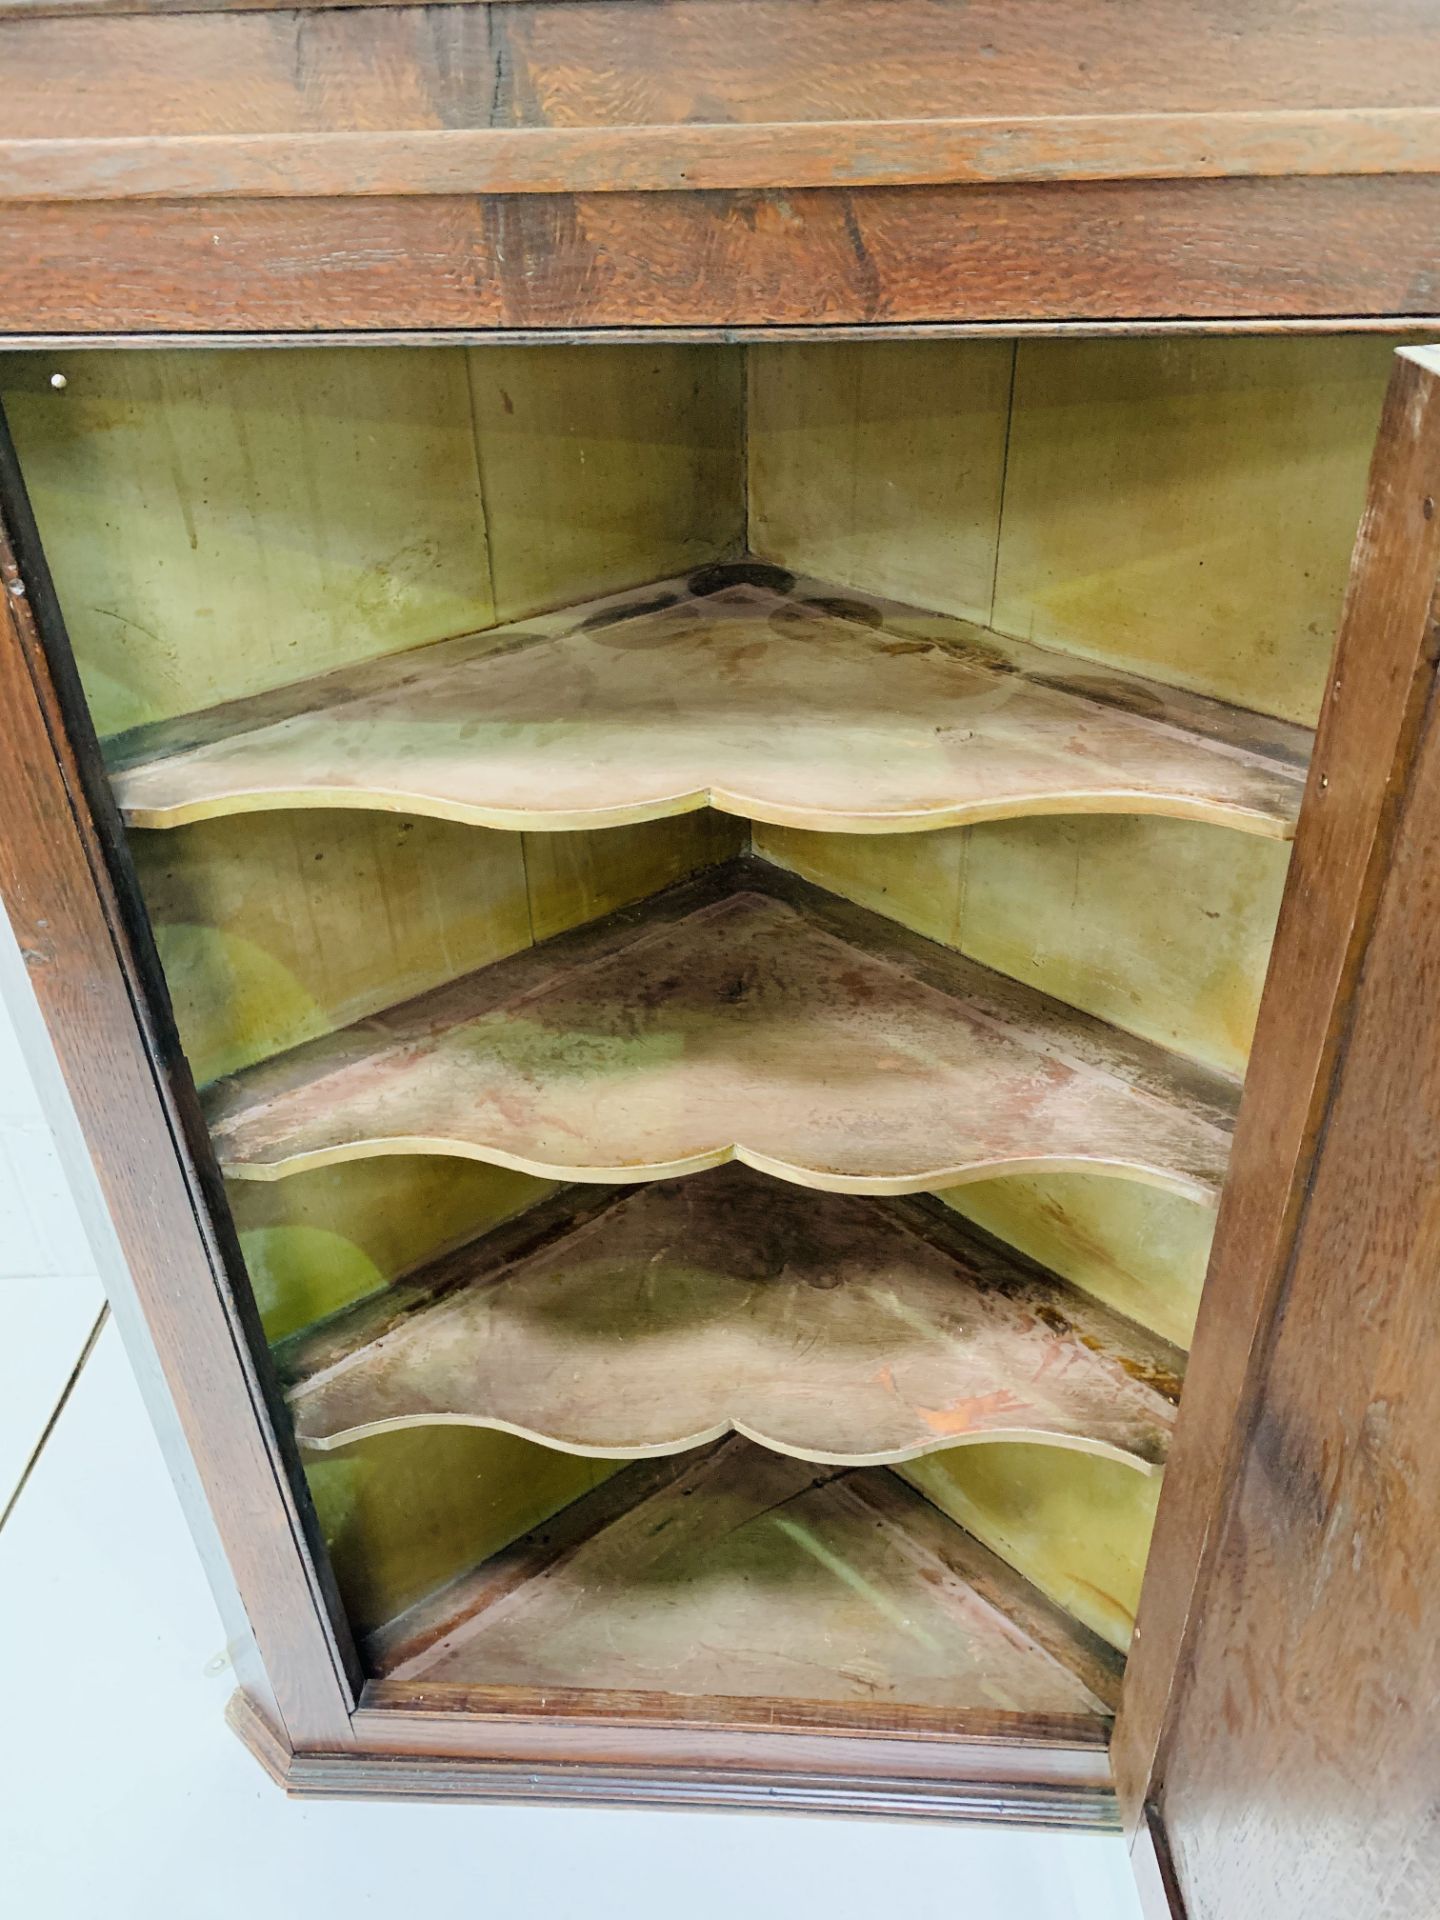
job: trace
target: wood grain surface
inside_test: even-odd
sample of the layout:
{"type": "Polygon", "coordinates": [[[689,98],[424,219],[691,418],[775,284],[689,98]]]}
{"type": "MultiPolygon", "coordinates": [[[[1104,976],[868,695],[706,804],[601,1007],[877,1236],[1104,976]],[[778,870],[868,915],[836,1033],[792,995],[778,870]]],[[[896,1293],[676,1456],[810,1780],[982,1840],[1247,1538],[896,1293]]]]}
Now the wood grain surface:
{"type": "Polygon", "coordinates": [[[739,563],[474,636],[405,653],[197,718],[198,744],[177,747],[184,724],[163,730],[156,757],[137,761],[143,742],[118,742],[117,798],[130,825],[160,828],[255,809],[356,807],[419,814],[499,828],[563,830],[629,824],[708,806],[767,823],[852,832],[891,832],[1042,813],[1153,813],[1213,822],[1275,838],[1289,837],[1303,785],[1306,733],[1103,669],[1092,670],[959,621],[796,580],[784,569],[739,563]]]}
{"type": "Polygon", "coordinates": [[[701,1704],[705,1725],[686,1724],[683,1698],[635,1695],[604,1695],[473,1688],[392,1689],[376,1684],[355,1717],[362,1748],[343,1756],[290,1752],[242,1690],[227,1704],[227,1722],[271,1780],[293,1798],[467,1804],[701,1808],[977,1822],[1040,1831],[1114,1833],[1118,1827],[1103,1746],[1108,1722],[1084,1715],[1025,1716],[984,1711],[950,1715],[945,1733],[818,1728],[814,1714],[785,1716],[783,1703],[737,1700],[701,1704]],[[602,1712],[593,1722],[585,1711],[598,1702],[602,1712]]]}
{"type": "Polygon", "coordinates": [[[264,350],[5,356],[0,385],[98,733],[107,736],[693,568],[736,552],[743,507],[740,354],[667,345],[374,354],[353,340],[343,349],[291,355],[264,350]]]}
{"type": "Polygon", "coordinates": [[[1422,0],[1298,0],[1234,7],[1155,0],[1116,33],[1108,9],[1088,0],[832,0],[822,9],[776,0],[578,0],[549,4],[112,10],[108,0],[52,7],[0,6],[0,60],[9,81],[0,173],[0,308],[13,332],[444,327],[768,324],[1426,313],[1438,304],[1428,242],[1440,205],[1431,25],[1422,0]]]}
{"type": "Polygon", "coordinates": [[[1145,1476],[1095,1454],[995,1439],[985,1445],[953,1448],[898,1465],[893,1471],[1059,1606],[1122,1655],[1129,1650],[1162,1476],[1145,1476]]]}
{"type": "Polygon", "coordinates": [[[484,1240],[344,1317],[281,1358],[300,1442],[324,1450],[368,1433],[438,1422],[502,1428],[571,1452],[619,1459],[678,1452],[735,1431],[775,1451],[829,1464],[883,1464],[990,1437],[1068,1445],[1148,1470],[1161,1462],[1179,1388],[1177,1355],[990,1243],[963,1232],[938,1209],[801,1192],[735,1166],[605,1199],[598,1210],[562,1197],[546,1233],[532,1214],[521,1247],[484,1240]]]}
{"type": "MultiPolygon", "coordinates": [[[[1440,1248],[1435,1162],[1440,1136],[1440,738],[1433,677],[1440,644],[1440,596],[1423,628],[1423,717],[1394,800],[1392,853],[1368,924],[1363,966],[1343,1028],[1343,1046],[1262,1365],[1262,1376],[1180,1689],[1160,1800],[1191,1920],[1263,1911],[1279,1920],[1418,1920],[1440,1908],[1440,1819],[1433,1790],[1440,1753],[1440,1552],[1435,1489],[1440,1473],[1440,1300],[1434,1279],[1440,1248]]],[[[1416,641],[1415,625],[1398,619],[1424,563],[1436,588],[1435,504],[1440,495],[1440,352],[1414,359],[1397,379],[1398,437],[1386,448],[1395,519],[1419,508],[1426,522],[1407,567],[1376,527],[1397,579],[1395,643],[1416,641]],[[1429,452],[1420,500],[1409,492],[1408,434],[1429,452]]],[[[1337,753],[1331,788],[1346,775],[1337,753]]]]}
{"type": "MultiPolygon", "coordinates": [[[[1434,108],[1432,21],[1422,0],[1241,0],[1149,0],[1118,34],[1106,8],[1088,0],[890,0],[829,0],[820,8],[779,0],[676,0],[646,6],[614,0],[537,4],[244,9],[115,8],[118,19],[44,19],[44,6],[0,4],[0,47],[14,97],[7,133],[16,138],[404,130],[665,127],[682,153],[691,128],[853,123],[843,140],[853,169],[864,171],[864,135],[875,122],[975,119],[1026,122],[1033,137],[1058,117],[1110,118],[1260,116],[1434,108]],[[63,70],[68,87],[46,84],[63,70]]],[[[1348,150],[1337,141],[1332,164],[1343,167],[1348,150]]]]}
{"type": "Polygon", "coordinates": [[[852,121],[805,121],[789,124],[429,130],[406,132],[295,132],[0,140],[0,179],[9,198],[43,202],[411,195],[641,192],[979,183],[1349,176],[1440,173],[1440,109],[1418,107],[1285,113],[1078,115],[1031,121],[953,119],[866,121],[857,153],[852,121]]]}
{"type": "Polygon", "coordinates": [[[123,331],[309,334],[326,330],[631,328],[641,315],[652,328],[912,323],[1287,318],[1295,321],[1440,311],[1432,237],[1440,221],[1440,176],[1354,178],[781,190],[187,202],[183,220],[163,200],[64,205],[16,201],[0,204],[0,312],[13,335],[91,334],[123,331]]]}
{"type": "MultiPolygon", "coordinates": [[[[1243,1475],[1274,1472],[1279,1486],[1305,1474],[1324,1486],[1341,1474],[1344,1449],[1330,1383],[1344,1351],[1374,1352],[1370,1315],[1386,1317],[1385,1288],[1408,1300],[1405,1212],[1377,1234],[1362,1268],[1347,1232],[1335,1231],[1337,1285],[1342,1274],[1354,1309],[1328,1332],[1316,1362],[1314,1425],[1279,1441],[1265,1414],[1272,1323],[1289,1284],[1322,1134],[1355,1074],[1363,1087],[1371,1074],[1355,1054],[1350,1017],[1376,928],[1382,894],[1428,725],[1440,639],[1434,604],[1440,553],[1440,368],[1434,352],[1407,348],[1398,358],[1378,438],[1342,622],[1238,1124],[1233,1170],[1221,1209],[1154,1546],[1114,1749],[1118,1789],[1130,1824],[1161,1787],[1173,1692],[1194,1647],[1229,1648],[1225,1616],[1208,1599],[1229,1491],[1243,1475]]],[[[1409,1058],[1419,1100],[1426,1084],[1424,970],[1413,976],[1423,996],[1399,1020],[1392,1040],[1409,1058]]],[[[1371,1139],[1388,1139],[1389,1112],[1366,1121],[1352,1139],[1357,1164],[1379,1168],[1371,1139]]],[[[1415,880],[1416,940],[1428,908],[1429,874],[1415,880]]],[[[1277,1641],[1263,1658],[1280,1672],[1286,1648],[1277,1641]]],[[[1322,1517],[1330,1498],[1315,1492],[1316,1506],[1294,1510],[1322,1517]]],[[[1251,1774],[1242,1785],[1260,1793],[1261,1781],[1251,1774]]],[[[1365,1554],[1365,1527],[1354,1535],[1365,1554]]]]}
{"type": "Polygon", "coordinates": [[[712,873],[606,925],[541,946],[211,1088],[207,1101],[212,1137],[227,1175],[260,1180],[378,1153],[446,1152],[555,1177],[607,1183],[697,1171],[731,1159],[823,1191],[907,1193],[1039,1164],[1111,1172],[1212,1200],[1225,1173],[1234,1086],[932,946],[853,909],[837,907],[755,864],[712,873]]]}
{"type": "Polygon", "coordinates": [[[555,1555],[537,1546],[537,1566],[394,1671],[393,1683],[622,1689],[694,1696],[728,1695],[965,1710],[985,1706],[1012,1712],[1106,1714],[1105,1704],[1073,1668],[1095,1661],[1087,1635],[1073,1629],[1074,1653],[1067,1662],[1052,1647],[1060,1629],[1050,1609],[942,1516],[886,1473],[827,1472],[732,1441],[700,1457],[685,1473],[555,1555]],[[1045,1616],[1044,1641],[1025,1631],[1030,1612],[1045,1616]],[[985,1592],[965,1577],[973,1564],[985,1592]]]}

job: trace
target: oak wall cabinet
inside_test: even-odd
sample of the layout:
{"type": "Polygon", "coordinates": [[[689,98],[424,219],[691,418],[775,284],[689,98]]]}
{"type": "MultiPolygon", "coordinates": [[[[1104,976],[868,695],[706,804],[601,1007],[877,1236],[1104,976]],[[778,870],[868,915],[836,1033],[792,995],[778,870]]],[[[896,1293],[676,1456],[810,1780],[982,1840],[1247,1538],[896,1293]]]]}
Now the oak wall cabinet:
{"type": "Polygon", "coordinates": [[[1434,598],[1440,555],[1440,273],[1440,27],[1419,2],[1207,5],[932,0],[596,0],[200,10],[0,4],[0,467],[5,515],[0,892],[22,945],[124,1246],[135,1322],[158,1357],[221,1552],[238,1649],[235,1727],[291,1792],[751,1805],[1126,1827],[1156,1914],[1420,1915],[1437,1894],[1437,1441],[1434,1168],[1440,1148],[1434,598]]]}

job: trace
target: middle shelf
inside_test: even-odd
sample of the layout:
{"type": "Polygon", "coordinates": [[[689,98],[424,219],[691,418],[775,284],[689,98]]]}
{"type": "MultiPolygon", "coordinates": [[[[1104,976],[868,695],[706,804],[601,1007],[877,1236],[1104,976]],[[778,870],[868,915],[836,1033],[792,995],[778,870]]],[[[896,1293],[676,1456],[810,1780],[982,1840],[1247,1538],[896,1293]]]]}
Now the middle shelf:
{"type": "Polygon", "coordinates": [[[980,1439],[1038,1441],[1104,1456],[1148,1472],[1164,1459],[1179,1390],[1180,1354],[962,1223],[937,1200],[871,1200],[783,1188],[739,1166],[640,1189],[567,1190],[540,1208],[279,1349],[299,1440],[321,1450],[394,1428],[445,1423],[497,1427],[569,1452],[620,1459],[681,1452],[733,1431],[795,1458],[848,1467],[892,1463],[980,1439]]]}
{"type": "Polygon", "coordinates": [[[743,859],[268,1062],[211,1087],[206,1110],[222,1171],[234,1178],[266,1179],[377,1154],[450,1153],[557,1179],[622,1183],[696,1172],[733,1158],[780,1178],[821,1190],[893,1195],[1037,1168],[1120,1174],[1213,1205],[1225,1173],[1239,1084],[1085,1015],[753,859],[743,859]]]}

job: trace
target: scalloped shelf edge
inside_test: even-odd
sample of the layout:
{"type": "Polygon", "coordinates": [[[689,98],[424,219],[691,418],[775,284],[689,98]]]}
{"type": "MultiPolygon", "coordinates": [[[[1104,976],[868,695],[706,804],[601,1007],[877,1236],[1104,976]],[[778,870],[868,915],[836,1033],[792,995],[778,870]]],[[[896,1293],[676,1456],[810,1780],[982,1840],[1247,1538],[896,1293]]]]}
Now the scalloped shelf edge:
{"type": "Polygon", "coordinates": [[[577,1456],[624,1461],[685,1453],[735,1433],[770,1452],[837,1468],[894,1465],[984,1441],[1024,1442],[1091,1454],[1148,1475],[1159,1471],[1167,1452],[1183,1364],[1177,1351],[934,1202],[805,1195],[733,1165],[697,1177],[638,1188],[569,1189],[278,1349],[299,1443],[324,1452],[374,1434],[433,1425],[491,1428],[577,1456]]]}
{"type": "Polygon", "coordinates": [[[394,654],[119,737],[112,745],[116,797],[130,826],[158,830],[236,814],[287,809],[356,809],[410,814],[505,831],[562,832],[631,825],[711,807],[755,822],[804,830],[869,834],[912,833],[1021,817],[1135,813],[1193,821],[1283,841],[1293,838],[1310,738],[1306,730],[939,614],[739,562],[394,654]],[[655,662],[669,650],[670,673],[656,676],[655,662]]]}
{"type": "Polygon", "coordinates": [[[548,1161],[457,1138],[435,1135],[397,1135],[312,1150],[264,1163],[220,1163],[226,1179],[271,1182],[353,1161],[392,1156],[437,1156],[466,1159],[512,1171],[575,1184],[643,1184],[658,1180],[690,1176],[734,1162],[795,1186],[819,1192],[885,1197],[942,1192],[979,1181],[1037,1172],[1085,1173],[1128,1180],[1188,1199],[1213,1210],[1219,1206],[1219,1187],[1138,1160],[1039,1154],[971,1162],[900,1176],[850,1176],[800,1165],[735,1144],[676,1160],[615,1167],[548,1161]]]}

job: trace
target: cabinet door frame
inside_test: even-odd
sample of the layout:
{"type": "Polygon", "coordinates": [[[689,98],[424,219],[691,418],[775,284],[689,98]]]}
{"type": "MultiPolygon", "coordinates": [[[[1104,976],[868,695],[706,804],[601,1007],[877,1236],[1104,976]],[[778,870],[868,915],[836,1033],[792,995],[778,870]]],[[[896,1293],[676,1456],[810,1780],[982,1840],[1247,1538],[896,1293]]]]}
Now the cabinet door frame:
{"type": "Polygon", "coordinates": [[[118,333],[384,331],[655,326],[727,330],[740,325],[990,323],[1337,323],[1434,311],[1436,282],[1424,267],[1440,217],[1440,111],[1425,87],[1425,40],[1411,0],[1310,0],[1300,32],[1285,5],[1204,8],[1163,0],[1130,9],[1120,36],[1100,0],[1050,0],[1042,23],[1005,0],[848,0],[824,31],[788,0],[749,0],[741,32],[718,0],[429,6],[299,0],[0,0],[0,47],[14,127],[0,131],[0,313],[32,342],[118,333]],[[861,86],[851,43],[873,49],[861,86]]]}
{"type": "MultiPolygon", "coordinates": [[[[0,757],[11,778],[0,834],[0,891],[92,1157],[128,1271],[111,1274],[160,1369],[187,1455],[171,1463],[182,1488],[198,1478],[197,1531],[214,1528],[225,1564],[213,1570],[235,1628],[242,1695],[236,1725],[275,1773],[298,1791],[497,1793],[516,1789],[472,1756],[416,1762],[409,1787],[377,1745],[376,1715],[361,1706],[361,1675],[283,1416],[146,918],[12,447],[0,421],[0,564],[5,612],[0,628],[0,757]]],[[[1144,1836],[1157,1816],[1186,1680],[1207,1625],[1204,1602],[1237,1478],[1254,1435],[1272,1329],[1301,1221],[1322,1122],[1351,1063],[1341,1045],[1417,751],[1436,644],[1431,607],[1440,530],[1433,503],[1440,490],[1440,355],[1408,348],[1400,353],[1375,454],[1337,655],[1287,889],[1196,1348],[1111,1757],[1122,1811],[1132,1835],[1144,1836]]],[[[581,1797],[628,1797],[622,1790],[579,1783],[581,1797]]]]}
{"type": "MultiPolygon", "coordinates": [[[[1247,1537],[1240,1506],[1248,1474],[1286,1490],[1298,1513],[1308,1483],[1318,1499],[1354,1442],[1329,1391],[1343,1373],[1343,1357],[1316,1344],[1309,1361],[1307,1406],[1287,1409],[1274,1396],[1277,1343],[1288,1321],[1302,1325],[1316,1295],[1317,1202],[1397,1119],[1385,1101],[1396,1048],[1440,1046],[1440,1024],[1416,994],[1413,1033],[1357,1028],[1357,1013],[1383,969],[1422,953],[1440,849],[1411,805],[1440,746],[1435,684],[1440,655],[1440,347],[1399,350],[1377,439],[1334,660],[1297,834],[1191,1358],[1111,1754],[1123,1813],[1139,1857],[1148,1856],[1173,1804],[1189,1807],[1198,1763],[1193,1730],[1240,1718],[1261,1745],[1253,1697],[1225,1706],[1216,1691],[1216,1668],[1236,1637],[1235,1593],[1263,1589],[1272,1541],[1247,1537]],[[1402,854],[1410,870],[1390,884],[1402,854]]],[[[1400,1246],[1367,1248],[1365,1297],[1398,1316],[1419,1283],[1400,1246]]],[[[1380,1507],[1355,1517],[1355,1541],[1398,1566],[1409,1546],[1386,1529],[1380,1507]]],[[[1271,1781],[1232,1769],[1226,1789],[1231,1803],[1268,1801],[1271,1781]]],[[[1403,1691],[1404,1676],[1382,1648],[1365,1671],[1403,1691]]],[[[1203,1870],[1189,1896],[1198,1913],[1230,1913],[1223,1899],[1212,1908],[1203,1870]]],[[[1293,1647],[1263,1642],[1247,1654],[1282,1669],[1293,1647]]],[[[1271,1831],[1268,1884],[1280,1882],[1285,1843],[1271,1831]]],[[[1350,1741],[1343,1699],[1332,1706],[1337,1743],[1350,1741]]],[[[1294,1744],[1273,1733],[1272,1757],[1299,1763],[1294,1744]]],[[[1168,1836],[1183,1870],[1187,1831],[1168,1836]]],[[[1363,1645],[1374,1623],[1348,1622],[1363,1645]]],[[[1373,1753],[1377,1778],[1385,1778],[1385,1753],[1373,1753]]],[[[1415,1353],[1415,1380],[1424,1366],[1435,1356],[1415,1353]]],[[[1356,1917],[1382,1910],[1351,1904],[1356,1917]]]]}

